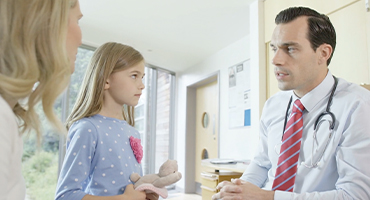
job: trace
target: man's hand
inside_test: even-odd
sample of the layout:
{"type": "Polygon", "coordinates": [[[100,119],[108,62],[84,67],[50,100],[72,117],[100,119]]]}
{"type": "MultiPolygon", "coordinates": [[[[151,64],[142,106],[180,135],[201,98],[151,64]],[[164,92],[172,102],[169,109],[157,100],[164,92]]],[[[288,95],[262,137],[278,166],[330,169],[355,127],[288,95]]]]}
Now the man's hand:
{"type": "Polygon", "coordinates": [[[212,200],[222,199],[223,200],[273,200],[274,198],[274,191],[267,191],[260,188],[248,182],[240,180],[241,179],[232,179],[231,182],[225,181],[221,182],[217,187],[220,191],[220,192],[212,196],[212,200]]]}

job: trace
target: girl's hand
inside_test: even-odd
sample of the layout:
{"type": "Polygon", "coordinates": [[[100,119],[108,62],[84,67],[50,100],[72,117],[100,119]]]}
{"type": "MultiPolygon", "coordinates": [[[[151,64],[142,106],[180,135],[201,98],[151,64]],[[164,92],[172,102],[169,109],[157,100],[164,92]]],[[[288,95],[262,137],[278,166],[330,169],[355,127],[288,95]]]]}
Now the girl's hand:
{"type": "MultiPolygon", "coordinates": [[[[122,196],[125,197],[121,199],[128,200],[146,200],[146,193],[143,191],[139,191],[134,189],[133,184],[128,184],[130,185],[127,185],[125,190],[122,196]]],[[[155,200],[157,199],[152,199],[155,200]]]]}
{"type": "Polygon", "coordinates": [[[146,193],[146,200],[158,200],[159,199],[159,195],[155,193],[146,193]]]}

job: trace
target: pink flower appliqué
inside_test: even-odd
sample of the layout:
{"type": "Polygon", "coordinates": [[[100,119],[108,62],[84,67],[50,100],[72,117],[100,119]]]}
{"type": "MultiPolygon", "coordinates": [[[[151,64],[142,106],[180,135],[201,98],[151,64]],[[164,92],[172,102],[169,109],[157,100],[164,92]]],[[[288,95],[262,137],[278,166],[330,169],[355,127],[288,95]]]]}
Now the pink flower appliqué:
{"type": "Polygon", "coordinates": [[[130,144],[135,156],[135,157],[139,164],[140,164],[143,157],[143,149],[141,144],[141,140],[132,136],[128,139],[130,139],[130,144]]]}

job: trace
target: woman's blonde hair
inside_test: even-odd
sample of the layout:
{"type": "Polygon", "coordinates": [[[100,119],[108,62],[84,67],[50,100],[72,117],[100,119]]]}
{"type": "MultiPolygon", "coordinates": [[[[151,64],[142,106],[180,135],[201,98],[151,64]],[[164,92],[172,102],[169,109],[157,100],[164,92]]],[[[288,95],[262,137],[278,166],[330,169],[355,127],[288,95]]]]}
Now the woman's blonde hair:
{"type": "MultiPolygon", "coordinates": [[[[143,56],[138,51],[131,47],[123,44],[112,42],[104,44],[97,49],[93,55],[88,67],[75,104],[66,122],[67,130],[77,120],[97,114],[101,111],[103,103],[103,98],[105,83],[111,74],[133,66],[144,60],[143,56]]],[[[122,113],[124,118],[130,125],[134,126],[134,107],[125,105],[122,109],[122,113]]]]}
{"type": "Polygon", "coordinates": [[[66,43],[69,13],[70,9],[76,5],[77,0],[0,0],[0,94],[6,101],[11,101],[27,99],[27,105],[22,105],[18,102],[13,109],[14,113],[21,121],[20,125],[22,132],[34,128],[39,139],[41,134],[39,119],[35,111],[34,106],[41,100],[43,109],[47,119],[61,131],[64,129],[61,123],[55,115],[53,111],[53,105],[56,99],[68,85],[71,73],[71,68],[66,49],[66,43]]]}

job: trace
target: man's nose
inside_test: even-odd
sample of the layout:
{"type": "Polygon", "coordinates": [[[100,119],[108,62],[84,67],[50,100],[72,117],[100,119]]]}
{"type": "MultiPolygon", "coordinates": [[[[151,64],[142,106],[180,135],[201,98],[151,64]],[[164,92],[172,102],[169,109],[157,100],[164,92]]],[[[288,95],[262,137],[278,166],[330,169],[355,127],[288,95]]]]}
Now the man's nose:
{"type": "Polygon", "coordinates": [[[272,64],[276,66],[280,66],[284,64],[285,60],[285,55],[283,51],[284,50],[278,49],[277,49],[275,53],[273,58],[272,59],[272,64]]]}

